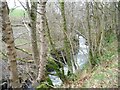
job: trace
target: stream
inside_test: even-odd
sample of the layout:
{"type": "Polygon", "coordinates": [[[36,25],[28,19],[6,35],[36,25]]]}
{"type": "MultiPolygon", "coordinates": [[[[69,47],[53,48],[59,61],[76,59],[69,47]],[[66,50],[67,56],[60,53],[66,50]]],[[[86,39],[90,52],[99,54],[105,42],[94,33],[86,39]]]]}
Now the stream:
{"type": "MultiPolygon", "coordinates": [[[[74,56],[75,63],[77,67],[77,71],[78,69],[82,69],[85,63],[87,63],[88,59],[88,47],[89,46],[85,45],[86,41],[82,36],[79,36],[79,50],[77,54],[75,55],[74,56]]],[[[1,68],[0,66],[1,71],[0,69],[0,75],[3,75],[1,76],[2,78],[0,78],[0,84],[2,79],[3,78],[9,77],[9,72],[6,67],[7,66],[7,62],[3,60],[0,60],[0,64],[1,68]],[[5,73],[2,73],[3,72],[5,73]]],[[[50,75],[49,73],[49,76],[54,86],[57,87],[61,85],[62,83],[62,82],[58,76],[50,75]]],[[[67,76],[68,69],[66,64],[64,67],[65,76],[66,74],[67,76]]],[[[19,65],[19,69],[20,67],[20,66],[24,69],[25,69],[25,66],[23,65],[19,65]]],[[[57,72],[54,71],[52,72],[51,73],[51,74],[55,74],[57,72]]],[[[73,71],[75,74],[76,71],[73,67],[73,71]]],[[[25,70],[20,69],[20,72],[24,73],[22,72],[25,70]]]]}
{"type": "MultiPolygon", "coordinates": [[[[84,38],[81,36],[79,36],[79,50],[77,54],[75,56],[74,54],[74,59],[76,63],[76,64],[80,70],[81,69],[82,69],[85,64],[87,63],[88,59],[88,53],[89,47],[85,44],[86,42],[85,38],[84,38]]],[[[57,76],[51,75],[49,75],[50,78],[54,86],[56,86],[56,87],[61,85],[62,83],[61,79],[57,76]]],[[[64,67],[65,76],[67,73],[68,69],[66,65],[64,67]]],[[[76,72],[73,67],[73,72],[75,73],[76,72]]],[[[51,74],[57,73],[55,72],[51,72],[51,74]]]]}

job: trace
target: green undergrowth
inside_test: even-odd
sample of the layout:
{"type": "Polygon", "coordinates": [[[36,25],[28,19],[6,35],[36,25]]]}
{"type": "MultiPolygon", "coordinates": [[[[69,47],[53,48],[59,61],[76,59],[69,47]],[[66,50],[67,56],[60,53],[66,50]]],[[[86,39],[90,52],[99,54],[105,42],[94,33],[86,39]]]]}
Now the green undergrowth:
{"type": "Polygon", "coordinates": [[[104,49],[104,51],[103,55],[102,55],[97,58],[95,58],[98,62],[98,63],[91,71],[90,65],[89,67],[89,63],[85,65],[83,69],[79,75],[79,77],[77,77],[77,81],[74,82],[71,86],[71,87],[76,88],[118,88],[118,71],[119,73],[118,66],[118,55],[117,40],[115,36],[116,35],[112,35],[110,38],[110,36],[105,39],[106,41],[106,43],[103,49],[104,49]]]}
{"type": "Polygon", "coordinates": [[[82,87],[85,88],[117,88],[118,86],[118,71],[119,73],[118,66],[118,57],[117,46],[117,42],[114,38],[116,37],[111,37],[110,40],[107,41],[111,41],[107,44],[106,49],[104,52],[104,56],[103,54],[100,58],[99,56],[99,60],[101,60],[99,65],[96,67],[95,67],[93,72],[91,73],[89,78],[84,81],[82,87]]]}
{"type": "MultiPolygon", "coordinates": [[[[78,71],[79,72],[75,75],[71,75],[68,80],[70,81],[69,86],[67,87],[73,88],[117,88],[118,86],[118,71],[119,73],[118,66],[118,59],[117,44],[116,37],[110,37],[112,38],[107,38],[107,42],[108,41],[105,47],[104,46],[104,51],[103,55],[99,56],[101,57],[95,58],[96,59],[99,61],[97,65],[92,69],[90,68],[89,63],[84,66],[82,70],[78,71]]],[[[50,59],[50,62],[51,63],[48,67],[50,68],[51,67],[57,70],[58,65],[54,65],[54,62],[51,62],[52,61],[54,61],[50,59]]],[[[45,83],[42,84],[38,87],[41,88],[47,88],[45,87],[49,88],[51,86],[49,86],[45,83]]],[[[66,87],[68,86],[64,85],[59,88],[61,88],[66,87]]],[[[54,88],[53,84],[52,87],[54,88]]],[[[59,73],[59,70],[58,71],[59,73]]],[[[59,74],[58,75],[59,77],[59,74]]]]}
{"type": "Polygon", "coordinates": [[[90,88],[117,88],[118,86],[118,62],[116,56],[112,57],[113,61],[109,62],[105,62],[103,65],[99,65],[96,69],[96,70],[92,72],[90,78],[85,80],[83,86],[81,87],[90,88]]]}

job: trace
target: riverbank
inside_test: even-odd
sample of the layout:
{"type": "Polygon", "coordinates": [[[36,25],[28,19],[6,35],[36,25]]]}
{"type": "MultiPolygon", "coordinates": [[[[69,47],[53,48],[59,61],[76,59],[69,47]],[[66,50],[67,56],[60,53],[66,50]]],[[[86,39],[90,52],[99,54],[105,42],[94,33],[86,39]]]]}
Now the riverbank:
{"type": "Polygon", "coordinates": [[[113,58],[115,60],[108,62],[104,63],[104,64],[97,67],[96,70],[95,70],[91,73],[87,74],[83,77],[78,80],[78,81],[73,84],[75,84],[74,87],[81,88],[117,88],[118,86],[118,72],[120,72],[118,69],[118,63],[115,55],[113,58]]]}
{"type": "MultiPolygon", "coordinates": [[[[79,77],[77,77],[76,81],[72,82],[71,83],[67,88],[69,87],[70,88],[118,88],[118,72],[120,72],[120,70],[118,68],[118,60],[117,45],[117,41],[115,41],[111,43],[106,47],[106,51],[104,55],[100,57],[100,59],[101,61],[99,65],[94,68],[94,70],[93,70],[90,72],[89,73],[86,69],[81,73],[83,74],[79,74],[79,77]]],[[[62,86],[66,87],[65,85],[62,86]]]]}

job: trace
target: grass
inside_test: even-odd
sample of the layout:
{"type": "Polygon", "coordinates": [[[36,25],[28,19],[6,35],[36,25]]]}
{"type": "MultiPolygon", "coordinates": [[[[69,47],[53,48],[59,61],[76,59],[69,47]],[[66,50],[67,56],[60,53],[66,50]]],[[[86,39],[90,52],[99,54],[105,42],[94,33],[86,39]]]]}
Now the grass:
{"type": "Polygon", "coordinates": [[[10,14],[11,17],[20,17],[18,18],[23,17],[24,17],[24,14],[27,15],[25,11],[22,9],[16,9],[10,12],[10,14]]]}
{"type": "Polygon", "coordinates": [[[118,86],[118,64],[117,60],[112,60],[114,61],[110,63],[105,66],[101,65],[98,67],[97,66],[97,70],[96,70],[92,73],[90,78],[85,80],[84,83],[82,87],[89,88],[117,88],[118,86]]]}
{"type": "Polygon", "coordinates": [[[118,58],[117,47],[117,43],[118,42],[114,41],[108,46],[107,45],[107,50],[104,55],[100,58],[102,61],[100,65],[94,69],[96,70],[92,72],[89,79],[86,79],[83,83],[82,87],[89,88],[117,88],[118,86],[118,71],[119,73],[118,66],[118,58]]]}

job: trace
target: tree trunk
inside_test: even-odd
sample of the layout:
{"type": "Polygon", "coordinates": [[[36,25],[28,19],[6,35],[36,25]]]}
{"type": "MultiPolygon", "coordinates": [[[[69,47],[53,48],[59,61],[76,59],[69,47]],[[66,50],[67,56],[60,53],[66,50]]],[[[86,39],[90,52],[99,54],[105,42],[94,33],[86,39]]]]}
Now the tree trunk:
{"type": "Polygon", "coordinates": [[[9,11],[8,6],[6,1],[5,1],[3,2],[2,3],[1,13],[2,15],[1,14],[2,20],[2,34],[3,34],[2,38],[5,43],[5,44],[7,48],[7,52],[9,64],[10,76],[11,84],[12,88],[16,88],[20,87],[18,75],[17,64],[16,60],[17,54],[16,53],[14,40],[13,35],[13,31],[11,25],[11,23],[9,17],[9,11]]]}
{"type": "Polygon", "coordinates": [[[45,15],[46,9],[45,11],[46,4],[47,2],[42,0],[40,3],[40,23],[39,27],[40,35],[40,58],[39,67],[39,71],[37,79],[37,81],[40,81],[45,79],[45,71],[47,60],[47,49],[46,38],[45,25],[45,15]]]}
{"type": "Polygon", "coordinates": [[[90,18],[90,13],[89,8],[90,10],[89,6],[89,2],[86,3],[87,16],[87,22],[88,30],[88,34],[89,46],[89,58],[90,62],[89,60],[90,65],[93,65],[91,67],[95,66],[94,65],[93,57],[92,46],[91,33],[90,18]]]}
{"type": "Polygon", "coordinates": [[[95,3],[94,7],[95,5],[95,11],[94,11],[96,14],[95,18],[96,16],[97,30],[96,34],[97,32],[96,37],[96,42],[95,55],[96,53],[95,57],[100,56],[102,51],[102,45],[104,34],[104,19],[103,21],[104,17],[104,13],[102,16],[100,12],[101,11],[102,13],[102,8],[100,11],[99,8],[101,7],[97,7],[101,4],[96,2],[95,3]]]}
{"type": "Polygon", "coordinates": [[[31,32],[32,42],[33,56],[34,59],[36,63],[37,66],[39,62],[40,57],[39,59],[39,54],[37,42],[36,28],[36,24],[37,12],[37,2],[33,2],[35,1],[31,2],[31,11],[30,16],[31,20],[30,25],[31,23],[31,32]]]}
{"type": "MultiPolygon", "coordinates": [[[[118,61],[120,57],[120,0],[118,3],[118,22],[116,34],[117,34],[118,44],[118,61]]],[[[120,80],[119,79],[119,81],[120,81],[120,80]]]]}
{"type": "MultiPolygon", "coordinates": [[[[28,14],[30,21],[31,37],[32,47],[33,54],[33,58],[37,66],[38,66],[38,64],[40,59],[38,47],[37,40],[36,30],[36,26],[37,12],[37,1],[30,0],[30,6],[32,8],[27,7],[28,14]]],[[[28,7],[29,4],[27,4],[29,2],[26,2],[26,3],[28,7]]]]}
{"type": "Polygon", "coordinates": [[[63,27],[64,41],[64,50],[66,55],[68,67],[68,69],[72,74],[73,72],[71,59],[71,50],[70,43],[67,36],[67,26],[65,14],[64,1],[65,0],[60,0],[61,16],[62,14],[63,22],[63,27]]]}

